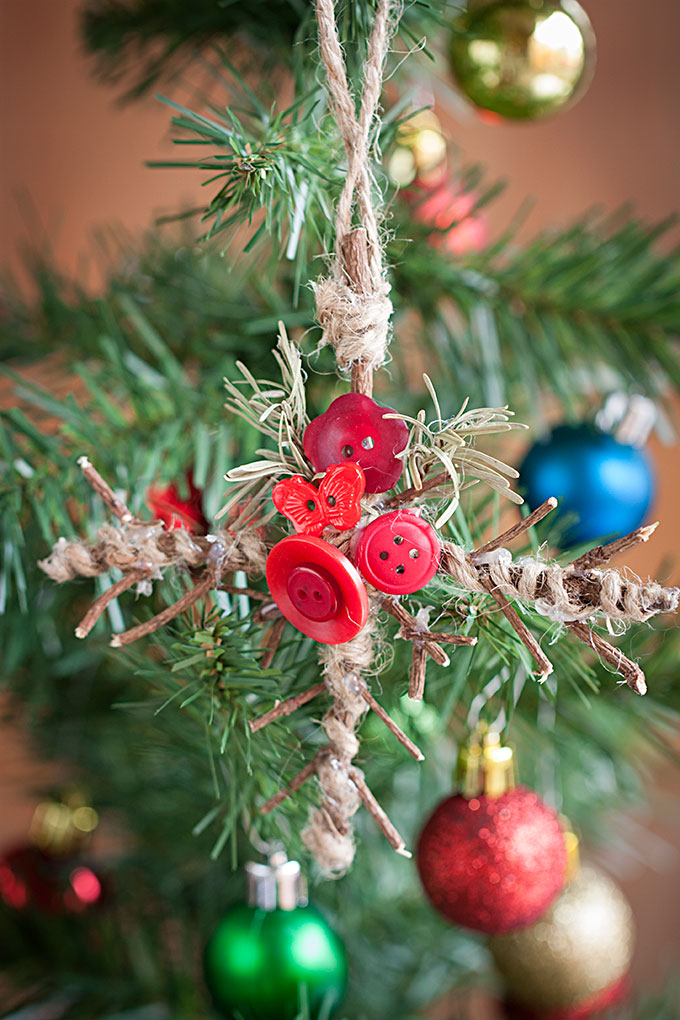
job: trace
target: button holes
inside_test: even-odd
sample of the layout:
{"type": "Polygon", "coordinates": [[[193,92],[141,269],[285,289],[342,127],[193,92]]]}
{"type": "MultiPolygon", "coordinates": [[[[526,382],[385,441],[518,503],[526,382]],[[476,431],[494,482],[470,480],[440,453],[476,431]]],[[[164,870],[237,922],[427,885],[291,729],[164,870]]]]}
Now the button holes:
{"type": "Polygon", "coordinates": [[[316,504],[314,500],[310,499],[307,502],[307,507],[310,511],[314,511],[316,508],[316,504]]]}
{"type": "Polygon", "coordinates": [[[409,552],[409,557],[412,559],[417,559],[420,554],[418,549],[412,548],[409,552]]]}
{"type": "Polygon", "coordinates": [[[362,439],[361,443],[362,449],[369,450],[374,448],[375,444],[373,437],[367,436],[362,439]]]}
{"type": "Polygon", "coordinates": [[[322,599],[322,593],[318,591],[313,591],[313,596],[314,600],[319,601],[323,600],[322,599]]]}
{"type": "Polygon", "coordinates": [[[351,458],[354,452],[354,448],[350,445],[345,445],[342,449],[342,455],[346,458],[351,458]]]}
{"type": "Polygon", "coordinates": [[[304,590],[300,589],[297,594],[299,599],[302,600],[306,599],[307,595],[307,594],[304,590]]]}
{"type": "Polygon", "coordinates": [[[389,555],[390,554],[386,551],[381,551],[379,554],[379,558],[382,560],[387,560],[389,555]]]}
{"type": "Polygon", "coordinates": [[[400,545],[402,544],[404,540],[403,536],[399,535],[395,536],[393,541],[395,545],[400,545]]]}
{"type": "Polygon", "coordinates": [[[333,496],[328,496],[327,499],[327,505],[334,508],[337,502],[336,498],[333,496]]]}
{"type": "Polygon", "coordinates": [[[403,564],[399,564],[396,568],[396,573],[399,574],[403,574],[405,571],[405,567],[403,564]]]}

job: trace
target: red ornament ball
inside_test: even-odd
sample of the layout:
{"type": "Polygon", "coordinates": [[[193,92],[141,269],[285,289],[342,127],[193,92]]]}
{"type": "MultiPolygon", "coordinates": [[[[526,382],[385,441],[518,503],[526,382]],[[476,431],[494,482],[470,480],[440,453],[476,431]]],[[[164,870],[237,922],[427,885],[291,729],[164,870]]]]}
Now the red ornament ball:
{"type": "Polygon", "coordinates": [[[505,933],[531,924],[541,916],[563,887],[567,862],[564,835],[558,816],[533,792],[521,786],[497,797],[483,795],[469,800],[460,795],[451,796],[439,804],[422,831],[417,848],[417,864],[425,891],[433,906],[454,924],[488,933],[505,933]]]}
{"type": "Polygon", "coordinates": [[[106,879],[94,870],[90,863],[77,854],[54,856],[30,844],[15,847],[0,857],[0,901],[13,910],[20,911],[32,908],[44,913],[59,914],[79,914],[101,904],[106,894],[106,879]]]}

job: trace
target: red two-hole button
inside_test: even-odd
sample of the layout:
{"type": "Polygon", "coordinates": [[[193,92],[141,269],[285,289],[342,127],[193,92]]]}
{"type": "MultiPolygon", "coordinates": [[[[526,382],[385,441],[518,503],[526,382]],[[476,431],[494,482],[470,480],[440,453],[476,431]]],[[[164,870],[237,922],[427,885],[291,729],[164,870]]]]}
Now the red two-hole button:
{"type": "Polygon", "coordinates": [[[354,559],[363,575],[375,588],[386,593],[399,595],[412,593],[421,589],[432,579],[438,568],[440,557],[440,544],[436,533],[432,527],[418,515],[408,511],[393,511],[378,518],[358,533],[352,550],[354,559]]]}
{"type": "Polygon", "coordinates": [[[272,596],[285,618],[302,633],[324,644],[338,644],[350,640],[362,630],[368,620],[368,597],[365,585],[353,563],[334,546],[317,537],[296,534],[284,539],[273,547],[267,559],[266,570],[267,583],[272,596]]]}
{"type": "Polygon", "coordinates": [[[336,589],[332,579],[322,568],[307,566],[298,566],[292,570],[287,582],[287,593],[292,603],[301,614],[311,620],[324,621],[332,618],[337,613],[338,597],[336,589]]]}

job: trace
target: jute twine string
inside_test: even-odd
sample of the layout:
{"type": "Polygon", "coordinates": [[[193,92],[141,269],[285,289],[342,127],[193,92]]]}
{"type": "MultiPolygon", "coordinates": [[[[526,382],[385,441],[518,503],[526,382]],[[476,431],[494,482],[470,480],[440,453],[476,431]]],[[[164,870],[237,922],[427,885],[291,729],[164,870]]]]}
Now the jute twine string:
{"type": "Polygon", "coordinates": [[[392,308],[382,262],[382,248],[377,217],[372,197],[374,183],[369,160],[369,142],[380,99],[383,67],[389,40],[389,17],[393,0],[379,0],[363,72],[363,85],[358,117],[355,100],[349,89],[344,58],[337,31],[334,0],[316,0],[320,49],[327,76],[327,88],[331,106],[340,130],[348,162],[346,179],[336,212],[336,248],[332,275],[315,283],[317,318],[323,330],[322,346],[329,344],[333,347],[340,372],[352,372],[353,389],[370,394],[372,387],[371,372],[385,362],[392,308]],[[361,227],[352,231],[352,218],[355,205],[358,209],[361,227]]]}
{"type": "Polygon", "coordinates": [[[328,754],[320,759],[316,770],[323,796],[322,805],[312,811],[302,838],[324,874],[331,877],[339,877],[351,867],[355,851],[352,818],[360,804],[358,790],[350,775],[352,760],[358,752],[359,742],[355,732],[369,708],[360,691],[365,684],[361,674],[372,667],[374,653],[374,631],[378,605],[370,606],[369,623],[358,636],[345,644],[324,647],[321,653],[325,684],[334,701],[323,718],[322,725],[328,740],[328,754]]]}
{"type": "MultiPolygon", "coordinates": [[[[347,178],[336,211],[336,251],[332,276],[315,284],[317,318],[324,330],[322,343],[333,347],[340,372],[351,371],[353,390],[371,395],[373,371],[385,361],[392,307],[384,274],[378,222],[372,199],[373,181],[369,161],[369,138],[380,100],[383,66],[388,47],[391,0],[379,0],[364,67],[361,101],[357,119],[355,101],[349,89],[344,58],[338,37],[334,0],[316,0],[321,55],[326,69],[328,94],[342,136],[348,162],[347,178]],[[359,211],[362,228],[351,231],[354,203],[359,211]]],[[[321,657],[325,684],[334,702],[321,722],[328,739],[328,754],[319,761],[317,773],[323,796],[322,805],[313,811],[302,837],[324,874],[335,878],[347,872],[354,858],[354,838],[351,820],[359,805],[359,792],[350,775],[359,746],[355,731],[369,707],[360,693],[364,674],[373,665],[375,620],[380,605],[372,598],[368,625],[350,643],[322,648],[321,657]]]]}
{"type": "Polygon", "coordinates": [[[125,572],[140,566],[149,567],[159,578],[163,569],[173,566],[183,566],[193,570],[210,562],[218,582],[220,573],[242,569],[252,573],[264,572],[266,550],[260,539],[251,532],[218,532],[208,538],[195,538],[182,528],[167,532],[161,523],[150,524],[135,524],[118,527],[106,524],[98,530],[96,542],[90,544],[59,538],[49,557],[38,564],[42,570],[56,582],[66,582],[78,576],[92,577],[103,574],[115,567],[125,572]]]}
{"type": "Polygon", "coordinates": [[[616,569],[594,570],[585,573],[572,574],[559,565],[530,557],[514,560],[507,549],[500,549],[473,563],[465,549],[450,543],[445,543],[442,564],[447,574],[468,591],[479,592],[489,591],[483,580],[488,578],[497,590],[510,598],[532,603],[541,614],[560,622],[584,621],[599,613],[608,618],[642,623],[659,612],[674,611],[678,605],[678,590],[665,588],[656,582],[642,583],[627,579],[616,569]]]}

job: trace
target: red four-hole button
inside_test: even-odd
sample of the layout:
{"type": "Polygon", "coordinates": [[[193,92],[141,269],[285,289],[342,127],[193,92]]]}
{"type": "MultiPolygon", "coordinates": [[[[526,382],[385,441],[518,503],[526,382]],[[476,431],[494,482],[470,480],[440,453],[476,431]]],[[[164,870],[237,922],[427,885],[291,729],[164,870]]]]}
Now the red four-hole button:
{"type": "Polygon", "coordinates": [[[365,585],[353,563],[334,546],[317,537],[302,535],[286,537],[273,547],[267,559],[266,570],[267,581],[271,594],[284,617],[301,632],[323,644],[338,644],[350,640],[362,630],[368,620],[368,597],[365,585]]]}
{"type": "Polygon", "coordinates": [[[420,590],[432,579],[438,568],[440,556],[440,545],[435,530],[418,515],[409,511],[397,510],[381,516],[361,530],[356,536],[352,551],[354,559],[363,575],[375,588],[386,593],[398,595],[409,594],[420,590]]]}

